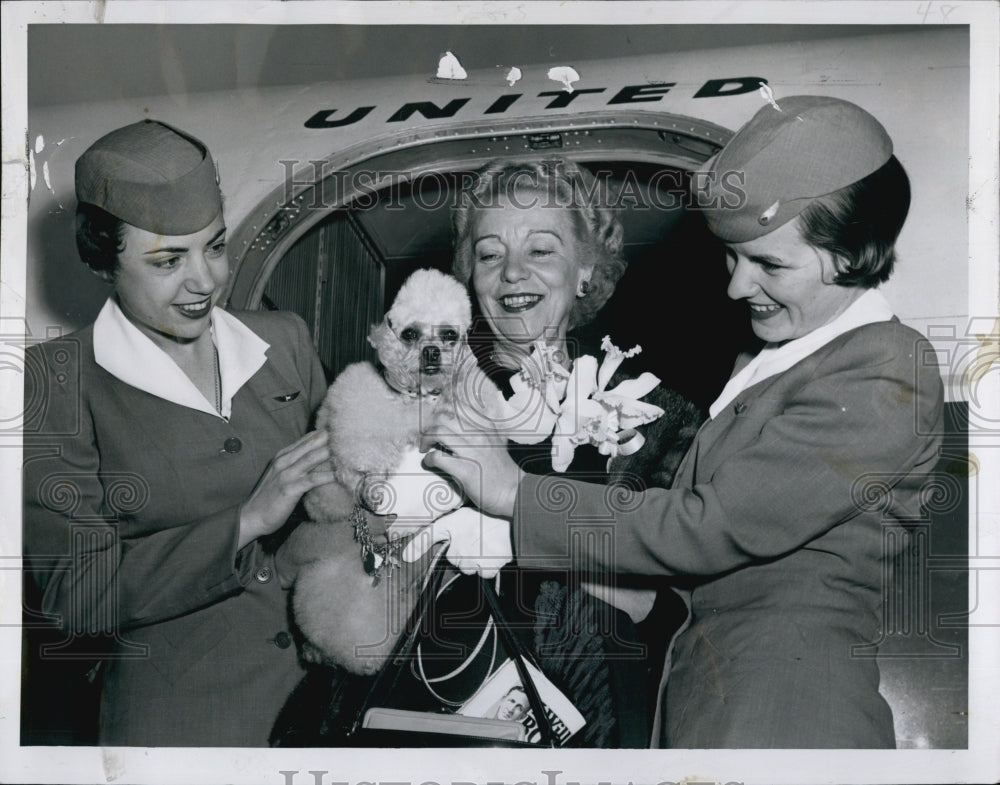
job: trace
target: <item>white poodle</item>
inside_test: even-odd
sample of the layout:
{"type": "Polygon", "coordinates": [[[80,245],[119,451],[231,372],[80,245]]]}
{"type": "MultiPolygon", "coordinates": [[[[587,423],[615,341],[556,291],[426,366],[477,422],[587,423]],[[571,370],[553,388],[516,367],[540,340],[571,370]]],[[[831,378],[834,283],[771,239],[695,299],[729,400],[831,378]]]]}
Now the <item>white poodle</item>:
{"type": "Polygon", "coordinates": [[[465,289],[457,280],[437,270],[425,269],[414,272],[404,283],[383,321],[371,327],[368,340],[377,352],[380,369],[367,362],[351,364],[336,378],[319,410],[316,426],[329,432],[333,466],[339,482],[309,492],[304,503],[313,521],[330,522],[348,517],[357,501],[381,515],[395,514],[417,524],[435,509],[439,514],[460,504],[447,481],[419,467],[419,459],[414,458],[422,431],[440,409],[450,406],[454,398],[454,375],[460,363],[470,359],[464,340],[471,321],[471,306],[465,289]],[[392,499],[392,489],[383,482],[391,475],[398,475],[403,465],[407,476],[396,479],[414,483],[421,477],[443,496],[430,511],[421,508],[422,496],[407,495],[392,499]]]}
{"type": "Polygon", "coordinates": [[[474,369],[475,361],[464,340],[471,322],[471,307],[467,291],[457,280],[436,270],[425,269],[414,272],[404,283],[384,320],[371,328],[368,341],[376,348],[380,367],[364,362],[350,365],[335,379],[317,415],[317,428],[327,429],[337,482],[310,491],[304,502],[312,521],[298,526],[289,544],[293,560],[300,564],[292,598],[295,621],[304,636],[304,659],[335,664],[355,673],[375,673],[391,650],[422,587],[430,556],[411,565],[399,559],[399,544],[388,540],[385,525],[391,524],[394,536],[419,529],[462,505],[462,496],[446,478],[422,467],[418,447],[422,431],[442,409],[455,411],[455,373],[461,364],[474,369]]]}

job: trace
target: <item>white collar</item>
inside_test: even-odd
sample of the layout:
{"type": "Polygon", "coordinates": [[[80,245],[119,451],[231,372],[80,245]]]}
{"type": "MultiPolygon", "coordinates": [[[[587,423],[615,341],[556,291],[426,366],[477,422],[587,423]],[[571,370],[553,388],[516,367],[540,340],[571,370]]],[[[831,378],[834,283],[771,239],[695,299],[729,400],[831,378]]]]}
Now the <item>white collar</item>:
{"type": "Polygon", "coordinates": [[[786,370],[840,335],[862,325],[891,320],[894,314],[885,297],[877,289],[868,289],[835,319],[803,336],[780,345],[768,344],[738,373],[731,378],[716,401],[710,406],[709,413],[713,419],[743,391],[763,380],[786,370]]]}
{"type": "MultiPolygon", "coordinates": [[[[108,372],[125,383],[170,402],[218,416],[218,412],[168,354],[128,320],[112,296],[107,301],[95,321],[93,330],[95,361],[108,372]]],[[[240,321],[216,306],[211,313],[212,336],[218,351],[221,382],[222,417],[227,420],[231,415],[233,397],[266,361],[265,352],[270,346],[240,321]]]]}

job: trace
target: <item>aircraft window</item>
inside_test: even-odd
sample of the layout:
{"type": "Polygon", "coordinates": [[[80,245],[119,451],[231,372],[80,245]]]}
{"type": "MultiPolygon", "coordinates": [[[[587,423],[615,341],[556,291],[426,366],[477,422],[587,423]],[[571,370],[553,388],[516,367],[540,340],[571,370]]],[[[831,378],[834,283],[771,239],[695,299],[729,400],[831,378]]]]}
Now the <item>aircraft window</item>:
{"type": "MultiPolygon", "coordinates": [[[[641,366],[704,406],[723,384],[737,352],[750,336],[745,316],[725,297],[726,273],[721,246],[709,235],[698,213],[684,208],[689,174],[686,170],[642,162],[610,161],[585,164],[608,186],[623,222],[628,270],[597,320],[577,333],[591,342],[608,333],[619,347],[642,345],[641,366]]],[[[428,174],[363,195],[311,228],[284,254],[271,273],[261,301],[266,307],[294,310],[311,326],[320,356],[332,378],[349,363],[374,358],[366,339],[369,326],[378,320],[406,277],[415,269],[432,266],[449,272],[451,264],[451,210],[460,187],[472,172],[463,170],[428,174]]]]}

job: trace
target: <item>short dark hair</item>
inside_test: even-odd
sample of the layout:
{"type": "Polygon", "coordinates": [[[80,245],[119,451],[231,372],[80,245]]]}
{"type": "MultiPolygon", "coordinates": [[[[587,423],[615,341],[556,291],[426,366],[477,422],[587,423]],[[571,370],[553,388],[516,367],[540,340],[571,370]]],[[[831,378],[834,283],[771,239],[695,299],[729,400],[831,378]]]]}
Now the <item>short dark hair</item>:
{"type": "Polygon", "coordinates": [[[79,256],[94,272],[112,274],[117,270],[118,254],[124,250],[125,222],[98,206],[84,202],[77,205],[76,216],[76,240],[79,256]]]}
{"type": "Polygon", "coordinates": [[[872,288],[889,279],[895,263],[895,244],[907,215],[910,202],[910,188],[908,176],[896,156],[891,156],[883,166],[860,180],[828,195],[818,198],[801,213],[801,233],[805,242],[831,253],[837,273],[833,283],[851,287],[872,288]]]}
{"type": "Polygon", "coordinates": [[[541,161],[494,160],[477,171],[470,187],[463,189],[453,215],[454,251],[452,273],[458,279],[467,285],[472,277],[473,261],[471,237],[473,212],[481,205],[496,205],[496,197],[501,194],[509,194],[517,187],[539,191],[553,199],[548,205],[570,210],[577,236],[590,252],[593,269],[586,293],[574,301],[569,320],[570,329],[589,323],[611,296],[627,265],[623,252],[623,228],[613,209],[600,198],[594,175],[571,160],[555,157],[541,161]]]}

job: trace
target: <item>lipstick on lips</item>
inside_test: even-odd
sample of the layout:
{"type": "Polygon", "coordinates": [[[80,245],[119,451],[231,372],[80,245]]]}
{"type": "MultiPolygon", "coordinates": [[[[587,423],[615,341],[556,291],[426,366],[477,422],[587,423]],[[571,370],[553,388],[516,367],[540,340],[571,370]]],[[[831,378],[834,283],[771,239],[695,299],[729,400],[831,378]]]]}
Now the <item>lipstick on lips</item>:
{"type": "Polygon", "coordinates": [[[191,303],[175,304],[175,308],[185,317],[193,320],[202,318],[208,315],[212,308],[212,298],[209,296],[201,300],[191,303]]]}
{"type": "Polygon", "coordinates": [[[751,319],[757,321],[763,321],[771,318],[784,309],[783,306],[776,304],[764,304],[748,303],[751,319]]]}
{"type": "Polygon", "coordinates": [[[523,293],[504,295],[497,299],[502,308],[509,313],[518,313],[528,310],[536,305],[543,299],[543,295],[523,293]]]}

